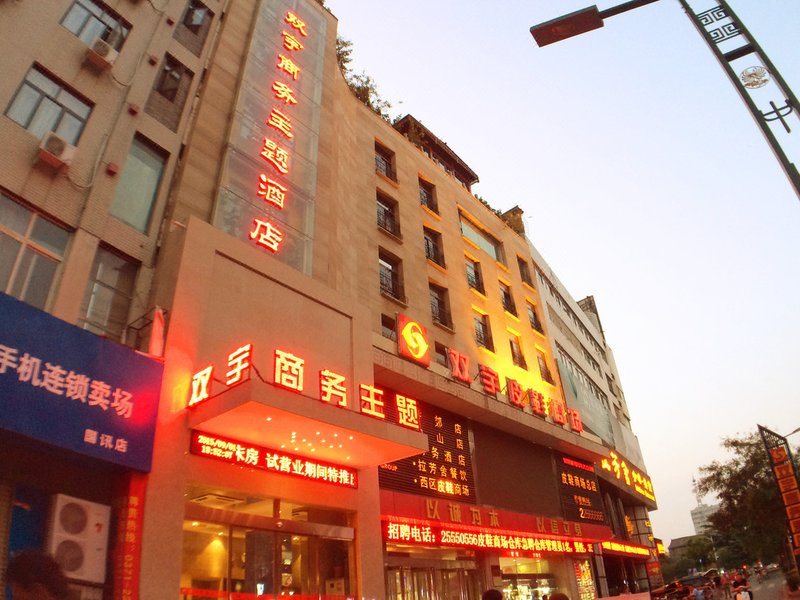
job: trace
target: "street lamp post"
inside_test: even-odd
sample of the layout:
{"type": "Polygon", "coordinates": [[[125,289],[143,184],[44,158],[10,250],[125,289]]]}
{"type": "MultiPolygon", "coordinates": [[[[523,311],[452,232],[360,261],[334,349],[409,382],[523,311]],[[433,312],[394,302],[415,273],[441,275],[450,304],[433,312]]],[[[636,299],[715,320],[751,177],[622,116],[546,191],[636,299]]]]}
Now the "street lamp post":
{"type": "MultiPolygon", "coordinates": [[[[724,70],[750,112],[779,162],[796,194],[800,200],[800,174],[789,153],[789,137],[792,131],[788,117],[793,114],[800,120],[800,104],[777,69],[736,15],[725,0],[717,0],[718,6],[700,13],[694,11],[687,0],[678,0],[724,70]],[[742,68],[738,74],[734,67],[743,60],[753,58],[757,64],[742,68]],[[762,88],[770,84],[769,94],[764,94],[762,88]],[[764,99],[771,94],[767,107],[764,99]],[[732,40],[741,42],[738,46],[732,40]]],[[[602,10],[592,6],[533,26],[529,29],[537,44],[541,47],[603,27],[606,18],[653,3],[659,0],[631,0],[611,8],[602,10]]],[[[794,144],[794,154],[800,153],[794,144]]]]}

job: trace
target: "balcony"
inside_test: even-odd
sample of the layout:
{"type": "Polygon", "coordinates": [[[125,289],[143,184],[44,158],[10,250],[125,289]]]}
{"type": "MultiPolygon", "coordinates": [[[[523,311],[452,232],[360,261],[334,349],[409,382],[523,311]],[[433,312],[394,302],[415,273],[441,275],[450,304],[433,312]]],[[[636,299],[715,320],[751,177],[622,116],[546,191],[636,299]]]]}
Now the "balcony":
{"type": "Polygon", "coordinates": [[[444,268],[445,266],[443,251],[435,241],[425,236],[425,257],[429,260],[444,268]]]}
{"type": "Polygon", "coordinates": [[[379,207],[377,214],[377,223],[378,227],[396,237],[400,238],[400,230],[399,223],[392,212],[387,210],[383,210],[379,207]]]}
{"type": "Polygon", "coordinates": [[[467,271],[467,280],[469,287],[477,291],[482,294],[485,294],[485,289],[481,277],[478,273],[467,271]]]}
{"type": "Polygon", "coordinates": [[[406,301],[402,284],[396,274],[392,272],[380,271],[380,289],[381,293],[406,305],[406,301]]]}

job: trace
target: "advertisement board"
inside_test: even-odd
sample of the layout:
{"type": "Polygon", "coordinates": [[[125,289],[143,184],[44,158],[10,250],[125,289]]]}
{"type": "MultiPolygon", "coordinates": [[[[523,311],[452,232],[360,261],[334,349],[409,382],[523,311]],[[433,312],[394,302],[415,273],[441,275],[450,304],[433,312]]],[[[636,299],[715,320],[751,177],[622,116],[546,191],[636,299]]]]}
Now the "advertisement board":
{"type": "Polygon", "coordinates": [[[0,427],[54,446],[141,471],[150,471],[163,364],[120,344],[104,339],[4,294],[0,295],[0,427]]]}

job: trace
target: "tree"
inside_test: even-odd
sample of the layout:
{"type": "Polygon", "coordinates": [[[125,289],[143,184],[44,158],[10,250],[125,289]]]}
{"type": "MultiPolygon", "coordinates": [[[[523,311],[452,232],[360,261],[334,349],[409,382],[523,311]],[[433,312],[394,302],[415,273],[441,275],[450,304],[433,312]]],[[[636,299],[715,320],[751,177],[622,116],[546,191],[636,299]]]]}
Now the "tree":
{"type": "Polygon", "coordinates": [[[773,477],[763,443],[758,433],[754,432],[744,437],[724,437],[721,446],[733,455],[727,462],[715,461],[700,468],[701,477],[698,481],[698,490],[700,494],[714,493],[720,501],[720,508],[709,519],[714,531],[720,558],[724,558],[726,567],[734,567],[744,563],[749,564],[757,560],[772,562],[781,553],[786,531],[785,514],[778,488],[773,477]]]}
{"type": "Polygon", "coordinates": [[[336,50],[337,62],[348,86],[357,98],[369,108],[386,121],[390,120],[388,112],[391,107],[390,103],[382,98],[378,92],[377,85],[373,78],[363,72],[359,74],[354,73],[349,65],[352,61],[352,42],[339,36],[336,42],[336,50]]]}

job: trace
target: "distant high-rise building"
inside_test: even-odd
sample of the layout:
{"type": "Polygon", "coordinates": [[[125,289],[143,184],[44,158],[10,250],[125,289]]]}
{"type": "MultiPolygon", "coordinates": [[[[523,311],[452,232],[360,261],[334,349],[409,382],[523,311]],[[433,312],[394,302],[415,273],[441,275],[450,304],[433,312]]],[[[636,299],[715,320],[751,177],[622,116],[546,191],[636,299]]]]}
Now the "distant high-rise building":
{"type": "Polygon", "coordinates": [[[691,510],[691,516],[694,528],[696,534],[701,534],[706,532],[710,528],[709,517],[719,509],[719,505],[708,505],[700,503],[695,508],[691,510]]]}

